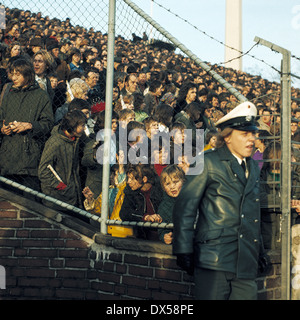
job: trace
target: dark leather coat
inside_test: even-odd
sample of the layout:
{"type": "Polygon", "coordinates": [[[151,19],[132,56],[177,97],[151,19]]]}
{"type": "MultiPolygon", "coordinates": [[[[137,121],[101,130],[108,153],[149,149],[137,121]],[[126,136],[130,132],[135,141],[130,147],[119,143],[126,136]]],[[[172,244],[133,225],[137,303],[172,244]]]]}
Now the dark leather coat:
{"type": "Polygon", "coordinates": [[[242,168],[226,146],[212,151],[208,151],[204,156],[203,171],[199,175],[191,176],[183,188],[175,204],[173,213],[174,231],[173,254],[189,254],[195,252],[195,265],[198,267],[235,273],[238,278],[245,279],[254,279],[257,275],[257,264],[260,246],[260,211],[259,188],[259,168],[252,158],[247,159],[247,165],[250,172],[247,180],[242,168]]]}

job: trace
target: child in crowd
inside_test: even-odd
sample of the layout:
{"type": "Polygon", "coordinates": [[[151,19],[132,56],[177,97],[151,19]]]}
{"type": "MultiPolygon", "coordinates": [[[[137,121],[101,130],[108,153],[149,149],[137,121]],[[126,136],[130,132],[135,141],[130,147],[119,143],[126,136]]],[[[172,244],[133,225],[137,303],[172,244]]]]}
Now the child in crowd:
{"type": "MultiPolygon", "coordinates": [[[[126,186],[126,175],[123,164],[124,160],[124,155],[122,151],[120,151],[117,157],[118,161],[118,165],[114,165],[111,169],[111,183],[109,189],[109,219],[114,220],[120,220],[119,213],[121,209],[124,199],[124,190],[126,186]]],[[[87,185],[83,190],[83,194],[85,198],[84,205],[85,209],[91,213],[101,215],[102,197],[102,192],[95,200],[93,193],[87,185]]],[[[115,237],[122,237],[133,236],[133,231],[132,227],[125,227],[121,226],[107,225],[107,233],[115,237]]]]}
{"type": "Polygon", "coordinates": [[[134,107],[135,117],[136,121],[140,121],[141,122],[148,117],[148,115],[147,113],[143,111],[145,105],[144,98],[143,94],[137,92],[133,94],[134,100],[134,107]]]}
{"type": "Polygon", "coordinates": [[[52,89],[55,90],[57,88],[58,84],[58,75],[55,73],[50,73],[48,76],[49,79],[51,84],[52,89]]]}
{"type": "Polygon", "coordinates": [[[146,132],[148,139],[150,139],[151,140],[153,136],[157,133],[158,133],[158,121],[152,116],[150,116],[145,119],[144,118],[143,124],[144,122],[146,132]]]}
{"type": "Polygon", "coordinates": [[[167,134],[160,133],[158,136],[158,134],[152,139],[151,144],[151,163],[154,164],[154,168],[159,177],[161,175],[162,171],[170,162],[170,143],[169,138],[167,134]]]}
{"type": "MultiPolygon", "coordinates": [[[[128,165],[127,172],[127,185],[124,191],[125,195],[123,204],[120,213],[120,217],[123,221],[152,222],[161,222],[161,217],[157,214],[159,205],[162,199],[162,189],[160,185],[158,177],[151,165],[136,164],[138,165],[128,165]]],[[[158,240],[157,230],[146,228],[136,228],[137,236],[153,240],[158,240]]]]}
{"type": "Polygon", "coordinates": [[[215,149],[218,137],[218,132],[213,130],[212,131],[208,131],[205,138],[205,144],[204,151],[211,149],[215,149]]]}
{"type": "Polygon", "coordinates": [[[78,157],[79,153],[79,139],[84,132],[87,119],[85,115],[80,110],[75,110],[66,114],[59,125],[55,126],[52,131],[51,136],[47,141],[44,148],[38,170],[38,176],[40,180],[42,192],[57,199],[77,207],[82,207],[81,196],[81,187],[79,173],[79,161],[78,157]]]}
{"type": "MultiPolygon", "coordinates": [[[[158,210],[158,214],[161,218],[163,223],[173,223],[172,214],[174,205],[177,198],[181,190],[185,180],[185,173],[181,168],[176,165],[172,164],[163,169],[160,178],[161,185],[164,192],[162,201],[159,206],[158,210]]],[[[173,234],[171,230],[158,228],[159,239],[166,244],[172,244],[173,234]]]]}
{"type": "Polygon", "coordinates": [[[179,164],[178,157],[183,155],[184,148],[184,143],[186,139],[186,132],[185,134],[186,127],[183,123],[179,122],[176,122],[171,125],[170,130],[170,140],[171,140],[170,144],[170,148],[171,162],[175,164],[179,164]]]}
{"type": "MultiPolygon", "coordinates": [[[[145,131],[145,127],[143,123],[135,121],[128,122],[127,129],[127,163],[137,164],[138,163],[149,164],[148,149],[148,144],[147,137],[145,131]]],[[[119,147],[122,148],[122,146],[119,147]]]]}
{"type": "MultiPolygon", "coordinates": [[[[105,111],[102,111],[97,115],[94,127],[94,134],[90,136],[90,140],[85,145],[81,165],[86,168],[87,172],[85,186],[89,186],[89,187],[94,194],[99,195],[102,191],[103,150],[104,142],[104,133],[105,111]]],[[[111,136],[112,134],[111,145],[110,162],[112,165],[115,164],[117,148],[116,140],[116,134],[118,126],[118,121],[119,117],[116,112],[112,112],[111,136]]]]}
{"type": "Polygon", "coordinates": [[[133,110],[129,109],[124,109],[119,112],[119,120],[120,128],[121,128],[125,129],[130,121],[135,121],[135,112],[133,110]]]}

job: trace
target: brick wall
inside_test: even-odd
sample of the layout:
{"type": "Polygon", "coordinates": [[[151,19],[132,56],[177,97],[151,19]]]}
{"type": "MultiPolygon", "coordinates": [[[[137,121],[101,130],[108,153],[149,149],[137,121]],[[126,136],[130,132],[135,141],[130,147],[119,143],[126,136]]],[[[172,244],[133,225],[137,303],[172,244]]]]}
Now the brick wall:
{"type": "MultiPolygon", "coordinates": [[[[49,209],[36,202],[14,195],[14,202],[7,201],[13,197],[11,193],[0,189],[0,265],[5,266],[6,276],[6,289],[0,289],[0,299],[45,299],[58,300],[62,299],[83,300],[108,299],[185,300],[193,298],[193,279],[184,272],[178,269],[176,262],[171,253],[171,247],[161,243],[131,239],[121,239],[99,234],[97,226],[92,226],[75,218],[49,209]]],[[[259,298],[271,300],[280,299],[280,262],[278,256],[272,254],[273,269],[268,277],[258,279],[259,291],[259,298]]]]}

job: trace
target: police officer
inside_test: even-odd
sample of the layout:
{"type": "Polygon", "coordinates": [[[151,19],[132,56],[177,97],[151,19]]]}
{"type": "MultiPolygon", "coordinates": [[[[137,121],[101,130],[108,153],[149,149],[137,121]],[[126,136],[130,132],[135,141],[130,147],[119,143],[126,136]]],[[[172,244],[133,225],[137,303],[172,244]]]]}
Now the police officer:
{"type": "Polygon", "coordinates": [[[257,298],[257,290],[256,281],[259,255],[261,247],[260,221],[259,182],[259,169],[257,163],[251,159],[255,138],[257,109],[253,103],[243,102],[217,122],[216,126],[220,129],[220,136],[219,147],[204,154],[204,162],[200,162],[197,175],[188,176],[188,180],[181,192],[175,204],[173,213],[174,229],[173,253],[177,256],[177,264],[190,274],[194,274],[195,286],[195,298],[206,300],[252,300],[257,298]]]}

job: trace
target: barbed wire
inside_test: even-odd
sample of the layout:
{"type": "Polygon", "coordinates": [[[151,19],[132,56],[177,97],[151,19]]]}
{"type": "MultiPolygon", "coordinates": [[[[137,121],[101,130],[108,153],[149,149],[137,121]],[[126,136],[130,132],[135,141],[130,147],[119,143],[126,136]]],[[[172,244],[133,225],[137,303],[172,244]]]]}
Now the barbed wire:
{"type": "MultiPolygon", "coordinates": [[[[187,19],[183,18],[176,13],[172,11],[156,1],[157,0],[152,0],[152,2],[156,4],[158,6],[167,11],[171,14],[188,24],[198,31],[202,33],[209,38],[214,41],[215,41],[223,46],[232,50],[236,51],[241,54],[241,55],[235,58],[228,60],[229,61],[218,63],[221,64],[225,64],[232,61],[239,59],[244,56],[248,56],[256,60],[261,62],[267,66],[271,68],[277,72],[282,75],[282,72],[278,69],[265,61],[261,59],[249,54],[252,50],[257,44],[253,45],[247,52],[244,52],[228,45],[222,41],[210,35],[206,32],[200,29],[196,26],[189,22],[187,19]]],[[[300,58],[295,57],[297,56],[291,56],[296,59],[300,60],[300,58]]],[[[300,78],[292,74],[289,75],[298,78],[300,78]]]]}
{"type": "Polygon", "coordinates": [[[291,58],[293,58],[299,61],[300,61],[300,58],[294,55],[291,55],[291,58]]]}

